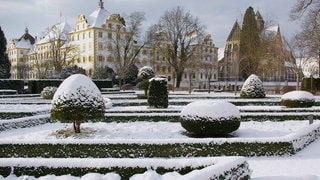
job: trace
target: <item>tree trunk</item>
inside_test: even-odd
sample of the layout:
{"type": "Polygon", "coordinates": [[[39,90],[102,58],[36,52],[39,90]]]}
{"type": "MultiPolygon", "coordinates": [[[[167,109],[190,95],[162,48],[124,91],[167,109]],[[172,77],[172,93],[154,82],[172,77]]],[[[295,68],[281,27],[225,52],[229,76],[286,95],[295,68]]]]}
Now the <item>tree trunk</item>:
{"type": "Polygon", "coordinates": [[[80,129],[80,124],[82,124],[78,121],[74,121],[73,124],[75,134],[76,133],[80,133],[81,132],[80,129]]]}
{"type": "Polygon", "coordinates": [[[180,88],[180,84],[182,80],[182,78],[183,72],[176,72],[177,76],[176,77],[176,87],[179,88],[180,88]]]}
{"type": "Polygon", "coordinates": [[[299,84],[300,80],[300,76],[299,73],[296,73],[296,90],[300,90],[299,84]]]}

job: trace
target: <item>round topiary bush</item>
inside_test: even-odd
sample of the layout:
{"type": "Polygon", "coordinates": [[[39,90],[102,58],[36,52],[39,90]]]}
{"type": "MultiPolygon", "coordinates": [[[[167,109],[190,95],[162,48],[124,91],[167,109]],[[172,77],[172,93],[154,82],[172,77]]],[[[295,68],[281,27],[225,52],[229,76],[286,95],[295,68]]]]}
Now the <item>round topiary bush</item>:
{"type": "Polygon", "coordinates": [[[238,129],[240,125],[240,113],[237,107],[229,102],[223,101],[201,100],[203,101],[196,101],[189,104],[182,110],[180,118],[182,127],[186,129],[190,133],[196,136],[202,137],[211,136],[224,136],[238,129]]]}
{"type": "Polygon", "coordinates": [[[254,74],[251,74],[244,83],[241,89],[240,93],[240,97],[245,98],[263,98],[266,96],[264,88],[262,82],[259,78],[259,77],[254,74]]]}
{"type": "Polygon", "coordinates": [[[58,120],[62,122],[73,122],[75,132],[80,134],[80,124],[89,120],[93,120],[100,119],[104,117],[105,107],[105,103],[100,91],[90,78],[84,75],[80,74],[76,74],[71,76],[64,80],[57,90],[54,96],[52,101],[51,114],[51,119],[58,120]]]}
{"type": "Polygon", "coordinates": [[[52,99],[54,95],[57,90],[57,87],[51,86],[50,86],[43,88],[43,89],[40,94],[43,99],[52,99]]]}
{"type": "Polygon", "coordinates": [[[298,107],[302,108],[311,107],[314,105],[315,99],[313,95],[309,92],[305,91],[292,91],[287,93],[283,95],[282,94],[281,101],[281,105],[285,106],[289,108],[296,108],[298,107]]]}

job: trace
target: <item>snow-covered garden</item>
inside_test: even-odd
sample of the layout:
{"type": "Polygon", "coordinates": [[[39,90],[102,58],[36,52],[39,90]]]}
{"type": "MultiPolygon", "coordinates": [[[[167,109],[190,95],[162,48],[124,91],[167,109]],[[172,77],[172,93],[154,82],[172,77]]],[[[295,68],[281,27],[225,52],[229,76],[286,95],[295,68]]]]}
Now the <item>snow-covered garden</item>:
{"type": "MultiPolygon", "coordinates": [[[[318,139],[320,132],[320,97],[300,92],[283,95],[268,95],[264,98],[242,98],[231,93],[204,93],[170,92],[168,98],[169,104],[167,108],[155,108],[148,105],[147,100],[137,98],[144,91],[132,91],[102,95],[105,110],[103,116],[98,118],[94,116],[84,117],[87,113],[75,112],[64,120],[52,120],[52,108],[58,102],[65,100],[71,101],[66,94],[69,92],[79,100],[84,88],[74,85],[66,87],[53,97],[53,101],[41,98],[40,95],[9,95],[0,97],[0,175],[0,179],[34,178],[53,179],[190,179],[245,179],[250,177],[254,179],[320,179],[320,173],[317,166],[320,162],[320,143],[318,139]],[[230,120],[240,122],[230,133],[196,134],[181,123],[183,118],[201,122],[205,120],[222,122],[230,120]],[[281,102],[288,99],[294,101],[312,102],[312,106],[290,108],[281,102]],[[69,117],[82,117],[77,120],[81,125],[81,133],[75,131],[75,124],[70,121],[69,117]],[[79,95],[69,90],[73,89],[79,90],[79,95]],[[65,96],[57,96],[61,93],[65,96]]],[[[99,96],[92,99],[97,107],[101,107],[99,96]]],[[[96,95],[96,90],[91,89],[89,93],[96,95]]],[[[91,112],[90,108],[84,109],[80,111],[91,112]]]]}

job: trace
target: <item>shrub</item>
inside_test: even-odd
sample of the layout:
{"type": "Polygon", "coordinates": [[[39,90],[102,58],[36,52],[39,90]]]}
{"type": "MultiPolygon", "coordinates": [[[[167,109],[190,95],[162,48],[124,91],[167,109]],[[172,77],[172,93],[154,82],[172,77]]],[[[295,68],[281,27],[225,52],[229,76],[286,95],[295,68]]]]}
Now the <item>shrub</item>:
{"type": "Polygon", "coordinates": [[[150,81],[148,99],[148,103],[150,107],[156,107],[156,108],[160,107],[167,108],[168,106],[168,96],[167,83],[167,79],[165,78],[151,78],[150,81]]]}
{"type": "Polygon", "coordinates": [[[42,95],[40,96],[44,99],[52,99],[54,95],[57,90],[57,87],[51,86],[50,86],[43,88],[43,89],[40,94],[42,95]]]}
{"type": "Polygon", "coordinates": [[[254,74],[253,74],[248,77],[248,78],[244,83],[241,89],[240,93],[240,97],[245,98],[263,98],[266,96],[264,88],[261,80],[254,74]]]}
{"type": "Polygon", "coordinates": [[[182,110],[180,120],[181,118],[181,123],[182,127],[186,129],[190,134],[201,137],[206,136],[224,136],[238,129],[240,125],[240,112],[236,106],[228,102],[224,101],[218,101],[205,100],[193,102],[189,104],[182,110]]]}
{"type": "Polygon", "coordinates": [[[155,76],[154,73],[154,72],[152,68],[148,66],[145,66],[141,68],[138,73],[138,82],[137,87],[140,89],[144,90],[145,96],[143,97],[147,98],[147,95],[149,86],[150,82],[149,84],[149,79],[153,78],[155,76]]]}
{"type": "Polygon", "coordinates": [[[74,122],[74,129],[76,133],[80,133],[80,126],[81,122],[87,121],[93,119],[98,119],[104,117],[105,106],[104,101],[99,90],[95,84],[86,76],[81,74],[77,74],[69,77],[60,85],[55,94],[52,101],[51,118],[59,120],[63,122],[74,122]]]}
{"type": "Polygon", "coordinates": [[[291,108],[295,108],[299,107],[303,108],[304,107],[311,107],[314,105],[315,101],[314,96],[310,93],[306,91],[292,91],[287,93],[283,95],[282,94],[281,101],[281,105],[291,108]]]}

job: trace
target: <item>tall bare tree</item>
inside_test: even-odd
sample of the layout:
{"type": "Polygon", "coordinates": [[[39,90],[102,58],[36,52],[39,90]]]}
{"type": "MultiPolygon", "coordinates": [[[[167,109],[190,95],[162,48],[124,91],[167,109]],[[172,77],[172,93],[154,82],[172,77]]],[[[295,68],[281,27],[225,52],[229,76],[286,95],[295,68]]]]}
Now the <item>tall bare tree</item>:
{"type": "Polygon", "coordinates": [[[303,43],[306,47],[307,48],[306,55],[315,57],[319,56],[320,44],[320,0],[299,0],[291,10],[291,14],[290,15],[291,19],[297,21],[297,20],[301,20],[301,29],[300,33],[297,34],[298,38],[298,40],[302,41],[303,43]]]}
{"type": "Polygon", "coordinates": [[[128,73],[132,65],[134,65],[141,50],[144,46],[146,42],[139,42],[141,34],[141,29],[142,24],[145,19],[145,14],[142,12],[134,12],[125,19],[119,15],[114,19],[118,21],[117,27],[115,27],[113,32],[110,38],[111,40],[111,48],[114,59],[113,58],[116,73],[119,79],[120,87],[121,87],[122,82],[128,73]]]}
{"type": "Polygon", "coordinates": [[[174,76],[176,79],[176,87],[180,87],[180,85],[184,71],[188,62],[191,58],[193,51],[192,44],[198,41],[198,37],[202,36],[205,27],[199,23],[201,22],[189,12],[178,6],[170,10],[166,11],[157,24],[153,25],[149,30],[149,37],[153,45],[157,45],[160,50],[161,55],[166,58],[169,64],[173,67],[174,71],[174,76]]]}

